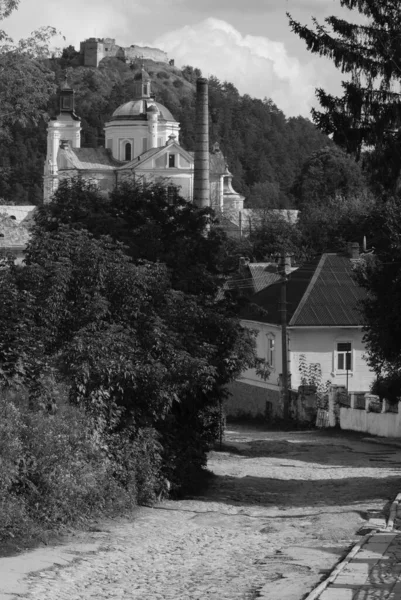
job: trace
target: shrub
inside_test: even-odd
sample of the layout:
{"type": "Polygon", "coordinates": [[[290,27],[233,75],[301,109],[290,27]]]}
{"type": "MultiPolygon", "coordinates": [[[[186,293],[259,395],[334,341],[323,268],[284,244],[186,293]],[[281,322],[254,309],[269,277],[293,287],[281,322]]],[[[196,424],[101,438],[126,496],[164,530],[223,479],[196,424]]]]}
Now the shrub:
{"type": "Polygon", "coordinates": [[[371,392],[376,395],[377,395],[382,399],[386,399],[392,404],[397,404],[399,399],[401,396],[401,376],[397,371],[386,376],[377,376],[377,377],[371,386],[371,392]]]}
{"type": "Polygon", "coordinates": [[[13,397],[3,395],[0,400],[0,539],[42,529],[52,530],[64,525],[87,521],[91,517],[105,513],[121,512],[138,504],[150,504],[155,501],[161,487],[161,447],[154,429],[145,429],[125,434],[104,435],[95,428],[92,420],[83,409],[69,404],[66,392],[58,394],[57,408],[49,411],[46,403],[41,402],[42,408],[35,411],[29,410],[27,394],[22,392],[13,397]]]}
{"type": "Polygon", "coordinates": [[[19,461],[23,454],[22,434],[25,427],[19,409],[11,402],[7,398],[6,393],[0,394],[0,541],[19,534],[28,529],[29,521],[25,499],[17,497],[11,490],[13,485],[18,481],[19,472],[18,467],[19,461]]]}
{"type": "Polygon", "coordinates": [[[160,79],[168,79],[170,78],[170,74],[162,70],[157,73],[157,77],[160,79]]]}

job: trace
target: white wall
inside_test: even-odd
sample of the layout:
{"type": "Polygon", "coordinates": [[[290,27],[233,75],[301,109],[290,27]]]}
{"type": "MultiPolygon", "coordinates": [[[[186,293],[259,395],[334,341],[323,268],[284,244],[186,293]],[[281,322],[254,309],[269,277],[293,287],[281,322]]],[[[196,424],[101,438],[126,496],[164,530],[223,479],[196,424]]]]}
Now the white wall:
{"type": "Polygon", "coordinates": [[[278,378],[282,371],[282,365],[281,354],[282,350],[281,341],[281,329],[279,326],[251,321],[242,321],[241,324],[245,327],[252,329],[259,330],[256,341],[257,347],[257,355],[262,358],[267,359],[267,342],[269,334],[273,335],[275,340],[275,360],[269,380],[265,381],[257,374],[255,369],[248,369],[241,374],[238,381],[260,387],[275,390],[279,390],[278,378]]]}
{"type": "Polygon", "coordinates": [[[321,328],[289,329],[289,343],[291,382],[294,390],[301,384],[301,375],[299,371],[300,355],[304,353],[307,363],[320,363],[323,383],[329,380],[336,385],[347,386],[347,373],[336,371],[336,358],[335,353],[338,342],[352,342],[352,371],[348,373],[348,390],[366,392],[370,390],[370,386],[374,379],[374,373],[370,370],[364,357],[365,347],[362,341],[363,333],[361,328],[321,328]]]}
{"type": "Polygon", "coordinates": [[[340,429],[364,432],[374,435],[385,437],[401,437],[401,403],[399,403],[399,410],[398,414],[394,413],[377,413],[369,412],[352,408],[341,407],[340,412],[340,429]]]}
{"type": "MultiPolygon", "coordinates": [[[[364,359],[365,347],[362,341],[363,333],[361,328],[298,328],[288,328],[288,340],[289,372],[291,376],[291,389],[297,389],[301,384],[301,374],[299,370],[300,360],[300,355],[304,354],[307,363],[319,363],[322,371],[322,384],[328,380],[333,384],[347,387],[347,377],[346,372],[341,373],[336,370],[336,358],[335,353],[338,341],[350,341],[352,345],[352,363],[353,369],[348,374],[348,391],[368,392],[374,379],[374,373],[369,370],[366,360],[364,359]]],[[[259,387],[278,389],[278,376],[282,373],[281,344],[281,326],[251,321],[242,321],[243,326],[258,330],[257,343],[257,353],[259,357],[267,358],[267,342],[268,334],[275,335],[275,364],[269,379],[266,383],[252,368],[243,372],[238,380],[259,387]]]]}
{"type": "MultiPolygon", "coordinates": [[[[144,152],[143,145],[143,139],[147,139],[147,149],[150,149],[148,125],[148,121],[142,121],[122,120],[120,121],[112,121],[105,124],[105,130],[106,148],[111,148],[113,157],[118,160],[125,161],[124,150],[124,145],[127,141],[131,141],[133,145],[132,152],[132,160],[144,152]]],[[[162,122],[158,121],[158,142],[161,141],[161,146],[165,145],[170,135],[172,134],[176,135],[176,141],[178,141],[180,128],[178,123],[172,122],[162,122]]]]}

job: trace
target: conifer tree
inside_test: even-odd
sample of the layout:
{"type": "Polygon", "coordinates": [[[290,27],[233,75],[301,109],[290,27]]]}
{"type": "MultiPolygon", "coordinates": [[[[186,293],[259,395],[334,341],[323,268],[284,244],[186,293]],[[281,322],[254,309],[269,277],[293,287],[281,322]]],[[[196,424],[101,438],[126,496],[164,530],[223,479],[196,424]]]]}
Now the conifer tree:
{"type": "Polygon", "coordinates": [[[340,5],[354,12],[354,17],[358,16],[359,24],[333,16],[326,18],[324,25],[314,19],[312,28],[300,24],[288,14],[291,28],[306,44],[310,51],[333,60],[336,67],[347,75],[347,80],[342,82],[343,95],[336,97],[320,89],[315,90],[323,111],[312,110],[313,121],[327,134],[333,134],[334,141],[359,158],[366,148],[372,149],[365,156],[376,181],[380,181],[381,187],[390,192],[394,191],[401,165],[400,141],[401,105],[401,7],[399,0],[339,0],[340,5]]]}

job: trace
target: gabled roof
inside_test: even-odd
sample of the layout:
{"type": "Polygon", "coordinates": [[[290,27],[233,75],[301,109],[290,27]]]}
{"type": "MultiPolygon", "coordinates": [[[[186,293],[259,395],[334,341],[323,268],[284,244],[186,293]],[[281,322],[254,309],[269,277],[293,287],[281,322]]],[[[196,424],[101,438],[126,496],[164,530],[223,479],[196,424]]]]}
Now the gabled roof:
{"type": "MultiPolygon", "coordinates": [[[[361,315],[358,309],[359,302],[366,297],[365,291],[357,285],[352,275],[353,261],[347,257],[334,254],[325,254],[319,259],[313,260],[289,275],[287,283],[287,324],[292,327],[337,326],[359,326],[363,324],[361,315]]],[[[241,318],[277,324],[281,323],[280,299],[281,287],[281,281],[264,289],[252,297],[250,305],[241,314],[241,318]],[[259,312],[256,307],[261,307],[266,313],[259,312]],[[252,309],[252,304],[257,305],[252,309]]]]}
{"type": "Polygon", "coordinates": [[[272,263],[249,263],[248,266],[252,279],[253,291],[256,293],[278,281],[282,279],[281,278],[277,271],[277,265],[272,263]]]}
{"type": "Polygon", "coordinates": [[[321,259],[301,302],[293,315],[289,324],[296,326],[316,325],[343,326],[355,326],[362,325],[362,318],[358,307],[360,301],[367,297],[364,289],[358,286],[352,275],[353,261],[346,257],[333,254],[324,254],[321,259]]]}
{"type": "Polygon", "coordinates": [[[135,168],[140,165],[142,166],[144,162],[153,156],[159,153],[164,148],[156,147],[158,148],[153,148],[146,151],[140,155],[136,157],[129,162],[119,166],[119,170],[127,169],[131,170],[135,168]]]}
{"type": "Polygon", "coordinates": [[[112,156],[110,151],[102,147],[96,148],[74,148],[70,147],[64,148],[60,147],[58,154],[58,165],[60,169],[94,170],[113,170],[122,164],[120,161],[115,160],[112,156]]]}
{"type": "Polygon", "coordinates": [[[129,170],[136,169],[139,167],[143,167],[144,163],[150,158],[153,157],[155,158],[173,150],[181,155],[189,162],[193,163],[193,157],[191,153],[185,150],[177,142],[173,142],[170,144],[150,149],[146,151],[129,162],[122,165],[122,167],[120,162],[119,170],[129,170]]]}

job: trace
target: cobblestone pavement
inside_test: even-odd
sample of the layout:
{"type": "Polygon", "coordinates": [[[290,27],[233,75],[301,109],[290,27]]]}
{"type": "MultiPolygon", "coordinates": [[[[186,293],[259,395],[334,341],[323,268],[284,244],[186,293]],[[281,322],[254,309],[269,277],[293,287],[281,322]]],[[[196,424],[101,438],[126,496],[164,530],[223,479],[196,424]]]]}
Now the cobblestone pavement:
{"type": "MultiPolygon", "coordinates": [[[[0,582],[0,600],[22,597],[32,600],[87,600],[91,599],[158,600],[252,600],[258,598],[266,600],[300,600],[325,577],[359,537],[357,533],[370,517],[383,518],[382,508],[400,492],[399,475],[401,448],[377,447],[355,435],[332,432],[267,432],[234,428],[227,432],[224,450],[210,453],[209,466],[216,475],[205,495],[178,501],[166,501],[153,508],[139,508],[133,520],[119,519],[86,535],[85,542],[98,543],[98,549],[90,553],[76,545],[63,547],[57,564],[50,564],[47,569],[35,570],[25,578],[26,593],[2,595],[0,582]]],[[[0,559],[0,577],[6,566],[5,559],[0,559]]],[[[36,551],[18,558],[29,561],[36,551]]]]}

